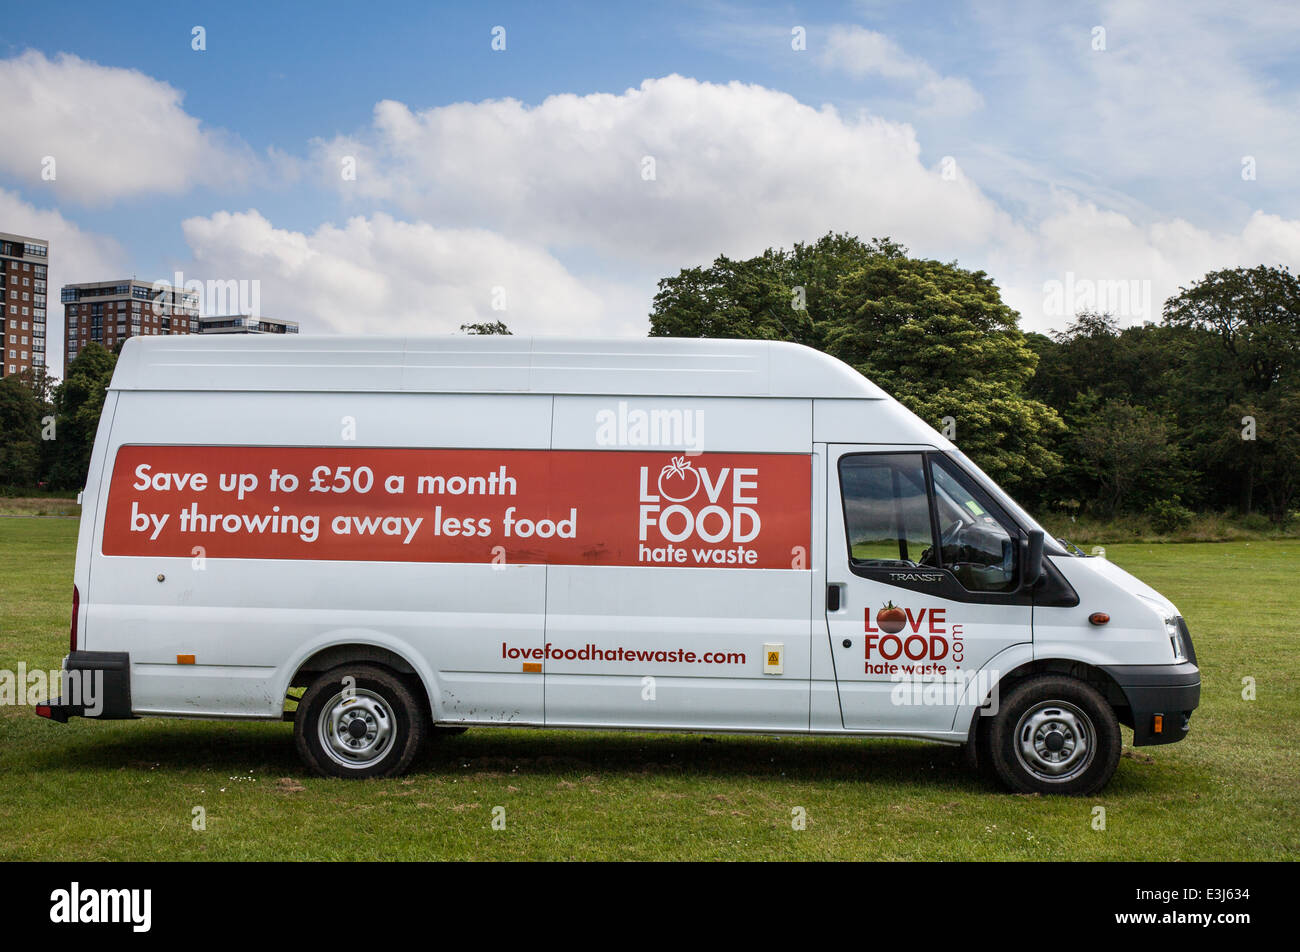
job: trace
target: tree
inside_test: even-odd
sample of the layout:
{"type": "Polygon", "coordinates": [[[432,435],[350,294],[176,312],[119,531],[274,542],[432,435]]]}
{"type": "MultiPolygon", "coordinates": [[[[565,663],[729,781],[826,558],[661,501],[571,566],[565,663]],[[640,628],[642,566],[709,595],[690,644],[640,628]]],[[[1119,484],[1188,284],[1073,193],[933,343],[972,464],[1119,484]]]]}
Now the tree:
{"type": "Polygon", "coordinates": [[[1256,474],[1267,505],[1270,520],[1279,524],[1286,522],[1300,486],[1300,392],[1294,389],[1284,390],[1278,387],[1259,403],[1234,406],[1231,414],[1237,421],[1246,420],[1250,422],[1225,438],[1233,450],[1250,458],[1250,469],[1256,474]],[[1247,434],[1254,438],[1245,440],[1247,434]]]}
{"type": "Polygon", "coordinates": [[[43,365],[32,365],[18,374],[18,379],[33,392],[40,404],[48,404],[51,398],[55,380],[48,372],[43,365]]]}
{"type": "Polygon", "coordinates": [[[805,303],[807,294],[795,291],[785,253],[769,250],[758,257],[744,261],[736,261],[720,255],[708,269],[694,268],[684,270],[675,277],[662,279],[654,299],[650,336],[729,338],[793,341],[816,346],[818,334],[805,303]]]}
{"type": "Polygon", "coordinates": [[[955,419],[958,443],[996,480],[1011,488],[1054,471],[1061,462],[1047,440],[1062,428],[1057,413],[1024,393],[1037,359],[1017,327],[1018,314],[1001,301],[999,290],[983,272],[964,271],[955,264],[911,259],[904,247],[886,238],[865,242],[850,236],[829,234],[812,244],[795,244],[793,251],[771,250],[745,262],[719,257],[709,269],[692,268],[660,281],[651,316],[651,336],[720,337],[795,341],[825,350],[871,378],[933,426],[942,426],[945,416],[955,419]]]}
{"type": "Polygon", "coordinates": [[[1171,465],[1177,453],[1170,442],[1168,425],[1162,416],[1147,408],[1112,399],[1101,405],[1075,433],[1075,440],[1080,456],[1099,484],[1099,501],[1112,519],[1127,503],[1131,503],[1134,490],[1171,465]]]}
{"type": "Polygon", "coordinates": [[[35,393],[15,375],[0,377],[0,486],[30,487],[36,483],[40,458],[40,419],[42,406],[35,393]]]}
{"type": "Polygon", "coordinates": [[[504,322],[496,321],[488,323],[469,323],[460,325],[461,332],[471,335],[504,335],[511,336],[512,333],[504,322]]]}
{"type": "MultiPolygon", "coordinates": [[[[1286,434],[1285,422],[1275,417],[1278,407],[1292,406],[1300,383],[1300,281],[1286,268],[1261,266],[1213,271],[1164,303],[1164,323],[1183,332],[1188,343],[1187,358],[1180,371],[1180,415],[1196,463],[1225,499],[1235,494],[1240,509],[1248,513],[1253,509],[1256,487],[1267,478],[1265,493],[1289,495],[1285,487],[1295,480],[1294,464],[1287,438],[1253,443],[1244,437],[1243,416],[1272,419],[1271,431],[1286,434]]],[[[1270,509],[1275,519],[1282,518],[1270,500],[1270,509]]]]}
{"type": "Polygon", "coordinates": [[[66,379],[55,388],[54,401],[56,436],[49,480],[55,488],[76,489],[84,485],[94,440],[108,387],[116,362],[116,357],[100,345],[91,342],[69,363],[66,379]]]}

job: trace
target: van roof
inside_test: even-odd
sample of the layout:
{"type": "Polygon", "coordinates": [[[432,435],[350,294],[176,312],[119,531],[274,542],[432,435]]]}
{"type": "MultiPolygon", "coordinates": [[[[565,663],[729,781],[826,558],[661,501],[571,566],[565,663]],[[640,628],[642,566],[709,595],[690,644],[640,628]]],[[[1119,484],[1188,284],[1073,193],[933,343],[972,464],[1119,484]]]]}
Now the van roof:
{"type": "Polygon", "coordinates": [[[804,345],[771,341],[667,338],[606,339],[491,335],[420,337],[226,335],[215,337],[182,335],[129,338],[118,360],[111,390],[214,391],[381,392],[459,393],[463,392],[887,399],[883,390],[840,361],[804,345]]]}

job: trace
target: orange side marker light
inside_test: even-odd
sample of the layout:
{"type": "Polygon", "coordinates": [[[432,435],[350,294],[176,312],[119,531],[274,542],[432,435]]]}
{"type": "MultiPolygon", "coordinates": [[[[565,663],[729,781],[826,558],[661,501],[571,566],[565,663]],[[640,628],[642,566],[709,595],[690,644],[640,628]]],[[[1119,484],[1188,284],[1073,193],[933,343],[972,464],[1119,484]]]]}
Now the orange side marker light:
{"type": "Polygon", "coordinates": [[[176,657],[176,663],[182,665],[192,665],[196,663],[196,656],[192,654],[178,654],[176,657]]]}
{"type": "Polygon", "coordinates": [[[1089,622],[1095,626],[1105,625],[1109,622],[1110,616],[1104,612],[1095,612],[1089,616],[1089,622]]]}

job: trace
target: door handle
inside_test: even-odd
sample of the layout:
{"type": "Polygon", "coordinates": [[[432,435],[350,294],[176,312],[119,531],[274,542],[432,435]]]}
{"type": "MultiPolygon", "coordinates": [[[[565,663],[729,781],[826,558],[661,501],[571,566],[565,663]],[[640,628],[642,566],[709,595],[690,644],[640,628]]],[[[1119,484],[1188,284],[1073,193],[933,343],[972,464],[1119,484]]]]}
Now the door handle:
{"type": "Polygon", "coordinates": [[[845,586],[841,583],[833,583],[828,584],[826,598],[826,608],[828,612],[836,612],[840,610],[844,601],[842,591],[845,586]]]}

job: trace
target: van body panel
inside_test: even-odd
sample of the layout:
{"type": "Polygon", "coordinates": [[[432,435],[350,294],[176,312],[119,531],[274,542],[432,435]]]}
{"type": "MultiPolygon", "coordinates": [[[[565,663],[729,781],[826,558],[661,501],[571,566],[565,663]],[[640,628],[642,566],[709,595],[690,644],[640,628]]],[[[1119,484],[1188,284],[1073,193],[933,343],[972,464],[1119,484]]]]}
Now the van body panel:
{"type": "Polygon", "coordinates": [[[1107,665],[1173,664],[1175,660],[1168,638],[1152,639],[1152,631],[1162,629],[1165,613],[1145,597],[1145,592],[1126,581],[1133,578],[1099,557],[1050,557],[1052,561],[1079,594],[1079,604],[1075,607],[1036,607],[1034,612],[1035,654],[1037,658],[1060,658],[1080,661],[1096,666],[1107,665]],[[1109,622],[1099,626],[1088,623],[1089,616],[1096,612],[1109,614],[1109,622]]]}
{"type": "Polygon", "coordinates": [[[942,450],[955,449],[952,443],[901,404],[891,399],[870,400],[818,399],[813,402],[813,441],[819,443],[845,444],[915,445],[921,444],[942,450]]]}
{"type": "Polygon", "coordinates": [[[695,722],[738,728],[793,730],[808,728],[811,621],[805,612],[811,580],[808,571],[728,569],[708,570],[707,584],[700,584],[700,569],[664,567],[647,576],[644,568],[551,565],[548,569],[546,644],[557,652],[548,656],[545,670],[547,723],[685,728],[695,722]],[[781,645],[783,673],[764,674],[763,645],[781,645]],[[594,660],[593,650],[608,653],[622,648],[629,660],[594,660]],[[577,652],[576,659],[558,655],[577,652]]]}

